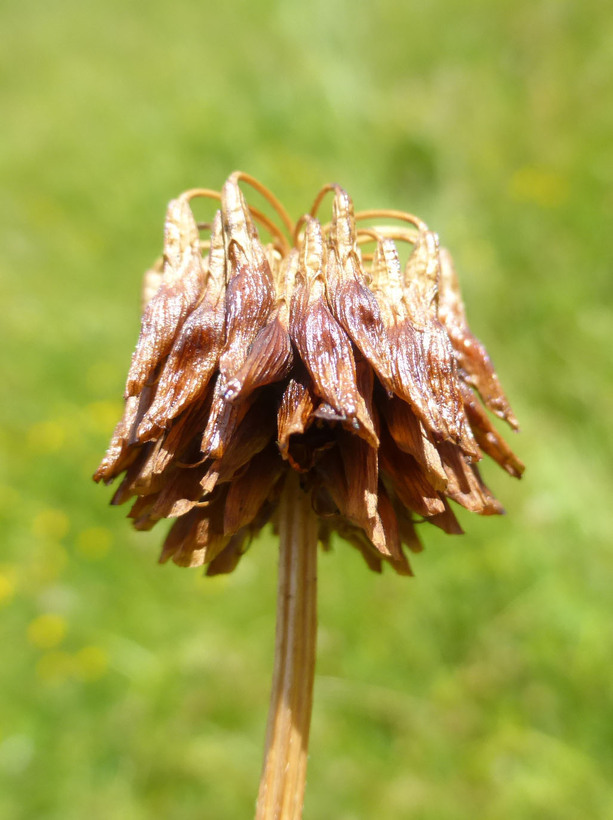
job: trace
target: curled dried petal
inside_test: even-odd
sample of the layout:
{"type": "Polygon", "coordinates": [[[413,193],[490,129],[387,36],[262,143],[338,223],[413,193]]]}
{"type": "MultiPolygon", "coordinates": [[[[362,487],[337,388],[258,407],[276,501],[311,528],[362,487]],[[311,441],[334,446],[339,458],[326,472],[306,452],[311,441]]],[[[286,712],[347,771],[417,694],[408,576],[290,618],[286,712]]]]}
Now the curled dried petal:
{"type": "Polygon", "coordinates": [[[93,476],[95,481],[104,480],[107,484],[129,466],[136,456],[138,451],[136,448],[129,449],[129,443],[133,427],[138,417],[140,396],[132,396],[126,399],[122,417],[116,426],[105,456],[93,476]]]}
{"type": "Polygon", "coordinates": [[[224,533],[233,535],[245,525],[251,523],[261,509],[286,466],[280,457],[274,444],[253,457],[246,470],[231,482],[226,501],[224,517],[224,533]]]}
{"type": "Polygon", "coordinates": [[[232,402],[249,394],[259,387],[279,381],[287,376],[291,368],[293,357],[291,341],[287,330],[276,313],[265,327],[260,330],[253,343],[243,365],[227,384],[224,395],[226,401],[232,402]]]}
{"type": "Polygon", "coordinates": [[[399,449],[412,455],[416,460],[435,489],[444,490],[447,485],[447,477],[435,445],[431,440],[422,424],[406,402],[395,396],[390,400],[381,402],[381,408],[390,433],[399,449]]]}
{"type": "Polygon", "coordinates": [[[392,379],[389,338],[382,317],[378,301],[370,289],[366,287],[357,254],[352,251],[347,257],[342,267],[335,250],[331,249],[328,254],[327,280],[326,284],[328,300],[335,318],[343,328],[348,336],[375,370],[380,380],[388,389],[392,379]]]}
{"type": "Polygon", "coordinates": [[[302,258],[291,305],[290,322],[290,333],[313,382],[314,391],[326,402],[368,442],[374,447],[378,446],[378,440],[364,402],[357,389],[355,361],[350,342],[342,328],[335,320],[326,303],[323,272],[324,252],[320,226],[316,219],[307,218],[302,258]]]}
{"type": "Polygon", "coordinates": [[[439,449],[448,479],[446,494],[453,500],[470,511],[483,515],[504,514],[502,507],[482,481],[479,473],[475,465],[468,463],[465,457],[459,448],[445,441],[440,445],[439,449]]]}
{"type": "Polygon", "coordinates": [[[158,384],[155,399],[139,426],[137,434],[141,442],[158,436],[176,416],[205,392],[217,364],[223,340],[224,324],[223,310],[213,306],[206,298],[191,314],[185,322],[164,365],[158,384]]]}
{"type": "Polygon", "coordinates": [[[141,323],[141,330],[136,349],[133,355],[126,386],[126,396],[137,395],[152,375],[155,368],[170,350],[180,327],[189,312],[195,307],[203,291],[204,278],[197,226],[188,203],[178,198],[169,204],[166,222],[164,257],[164,271],[161,285],[145,309],[141,323]]]}
{"type": "Polygon", "coordinates": [[[313,421],[314,401],[310,386],[310,380],[306,373],[295,373],[286,386],[280,403],[277,415],[277,424],[278,446],[283,459],[291,459],[289,450],[290,440],[293,435],[299,435],[305,432],[309,423],[313,421]]]}
{"type": "Polygon", "coordinates": [[[201,486],[203,492],[210,493],[216,485],[229,481],[258,453],[274,438],[274,415],[269,396],[262,395],[244,416],[230,440],[227,448],[221,458],[213,462],[202,477],[201,486]]]}
{"type": "Polygon", "coordinates": [[[233,241],[228,246],[228,256],[230,276],[227,286],[225,303],[226,325],[226,340],[219,364],[219,369],[226,383],[238,372],[245,362],[250,348],[258,333],[265,324],[274,303],[275,293],[269,264],[261,245],[252,243],[251,254],[247,253],[237,242],[233,241]]]}
{"type": "Polygon", "coordinates": [[[494,427],[475,395],[468,386],[464,385],[462,391],[466,415],[473,431],[476,440],[481,450],[492,458],[507,472],[512,476],[520,479],[526,467],[515,454],[494,427]]]}
{"type": "Polygon", "coordinates": [[[486,407],[516,430],[519,426],[496,374],[492,363],[484,346],[471,332],[467,322],[465,310],[461,295],[457,275],[450,254],[446,249],[442,249],[440,254],[441,266],[441,286],[439,302],[439,317],[448,333],[460,367],[467,382],[478,391],[486,407]]]}
{"type": "Polygon", "coordinates": [[[221,375],[219,374],[213,392],[211,409],[201,443],[201,451],[206,458],[220,459],[226,450],[235,431],[253,402],[254,398],[253,393],[240,402],[229,402],[224,398],[225,388],[221,375]]]}
{"type": "Polygon", "coordinates": [[[380,469],[382,474],[394,489],[395,493],[399,500],[407,509],[424,516],[436,515],[444,510],[444,504],[437,492],[421,470],[416,460],[410,454],[400,451],[395,445],[390,437],[382,435],[382,445],[380,449],[380,469]]]}

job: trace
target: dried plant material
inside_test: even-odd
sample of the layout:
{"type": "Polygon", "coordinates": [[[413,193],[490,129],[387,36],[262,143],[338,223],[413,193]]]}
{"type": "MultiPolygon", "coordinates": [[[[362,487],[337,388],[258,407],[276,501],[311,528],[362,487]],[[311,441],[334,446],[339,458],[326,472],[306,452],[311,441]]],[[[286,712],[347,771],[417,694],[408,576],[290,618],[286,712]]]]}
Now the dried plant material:
{"type": "Polygon", "coordinates": [[[246,470],[233,480],[230,485],[226,501],[224,517],[224,533],[233,535],[240,529],[253,521],[274,487],[284,469],[283,462],[278,453],[277,449],[273,444],[253,457],[246,470]]]}
{"type": "Polygon", "coordinates": [[[374,447],[379,446],[374,428],[356,384],[355,360],[349,339],[334,318],[326,301],[324,268],[325,252],[320,225],[314,218],[307,218],[300,265],[297,273],[290,317],[290,331],[295,344],[312,380],[315,393],[331,406],[338,416],[374,447]]]}
{"type": "Polygon", "coordinates": [[[183,321],[199,300],[204,284],[204,277],[199,234],[195,220],[187,202],[180,198],[169,203],[166,220],[163,277],[159,287],[143,313],[141,331],[128,376],[126,387],[126,397],[138,394],[150,378],[157,365],[170,350],[183,321]]]}
{"type": "Polygon", "coordinates": [[[438,490],[445,490],[447,486],[447,477],[438,451],[435,444],[429,436],[422,422],[418,419],[409,405],[395,396],[390,400],[381,402],[382,411],[389,431],[399,449],[413,456],[434,488],[438,490]]]}
{"type": "Polygon", "coordinates": [[[439,304],[439,317],[446,329],[457,359],[467,384],[476,389],[488,409],[505,421],[515,430],[520,428],[496,374],[486,349],[478,339],[472,334],[468,325],[457,276],[450,254],[446,249],[442,249],[440,254],[441,266],[441,290],[439,304]]]}
{"type": "Polygon", "coordinates": [[[300,373],[288,381],[281,400],[277,416],[278,432],[278,444],[281,455],[285,459],[290,459],[290,441],[292,436],[303,434],[306,430],[310,422],[314,420],[313,414],[315,404],[310,386],[310,378],[304,373],[300,373]]]}
{"type": "Polygon", "coordinates": [[[142,441],[157,437],[168,425],[171,420],[177,416],[191,403],[204,393],[219,361],[224,336],[225,314],[223,303],[225,292],[225,264],[220,212],[218,212],[213,225],[210,254],[210,264],[206,290],[201,302],[186,319],[162,368],[157,387],[154,401],[138,427],[137,436],[142,441]]]}
{"type": "Polygon", "coordinates": [[[499,434],[481,404],[514,427],[518,426],[487,354],[468,327],[456,275],[448,252],[439,248],[438,236],[416,217],[395,211],[354,211],[352,199],[340,185],[324,186],[310,211],[294,225],[279,202],[255,179],[236,171],[218,193],[204,189],[190,190],[170,203],[166,217],[163,255],[145,275],[142,327],[127,380],[125,409],[94,479],[108,483],[123,474],[112,503],[132,502],[130,518],[137,529],[149,529],[162,519],[174,519],[161,556],[187,566],[210,565],[209,575],[233,570],[254,534],[275,514],[282,489],[296,472],[320,522],[320,537],[328,544],[333,531],[355,546],[375,572],[385,563],[401,574],[412,574],[403,550],[421,550],[416,524],[422,520],[453,534],[462,533],[452,503],[484,516],[504,512],[474,466],[485,453],[512,476],[521,477],[523,465],[499,434]],[[221,205],[210,223],[197,224],[189,204],[195,196],[215,198],[221,205]],[[251,205],[240,188],[249,185],[270,203],[281,226],[251,205]],[[332,195],[332,218],[326,225],[316,215],[325,196],[332,195]],[[396,242],[408,242],[412,247],[403,271],[396,242]],[[405,220],[403,228],[377,224],[384,218],[405,220]],[[260,225],[271,239],[260,238],[260,225]]]}
{"type": "Polygon", "coordinates": [[[513,477],[520,478],[525,469],[524,464],[517,457],[495,428],[475,395],[468,386],[464,385],[462,391],[464,402],[465,411],[478,445],[484,454],[488,455],[513,477]]]}
{"type": "Polygon", "coordinates": [[[476,460],[480,454],[465,416],[461,395],[458,370],[452,347],[446,332],[438,318],[440,267],[438,236],[430,231],[422,231],[419,236],[405,269],[404,282],[405,286],[404,301],[419,344],[421,358],[425,364],[426,379],[440,413],[441,428],[445,438],[455,441],[469,457],[476,460]]]}

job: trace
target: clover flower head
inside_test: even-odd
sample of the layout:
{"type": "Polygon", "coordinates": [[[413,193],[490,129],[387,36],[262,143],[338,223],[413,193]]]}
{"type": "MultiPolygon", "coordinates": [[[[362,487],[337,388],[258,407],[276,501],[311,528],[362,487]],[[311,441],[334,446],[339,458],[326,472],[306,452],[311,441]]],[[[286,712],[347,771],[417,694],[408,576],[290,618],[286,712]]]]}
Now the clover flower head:
{"type": "Polygon", "coordinates": [[[183,566],[207,565],[209,575],[233,570],[258,530],[272,519],[287,475],[296,472],[318,518],[318,537],[325,546],[335,531],[359,550],[372,570],[380,571],[384,561],[401,574],[411,574],[405,550],[422,549],[416,526],[426,521],[450,533],[462,532],[449,501],[485,516],[504,511],[481,478],[477,464],[486,453],[511,475],[520,477],[524,467],[491,423],[487,409],[517,430],[516,421],[485,348],[469,330],[453,261],[434,233],[418,217],[395,211],[355,211],[349,194],[337,184],[323,187],[310,211],[294,225],[281,205],[255,179],[236,171],[218,193],[204,189],[190,190],[168,204],[162,257],[145,276],[142,327],[127,377],[124,412],[94,479],[109,483],[125,472],[112,503],[134,502],[129,515],[137,529],[147,530],[163,519],[173,520],[160,557],[183,566]],[[284,229],[247,203],[239,183],[250,183],[274,205],[284,229]],[[197,224],[191,202],[201,196],[216,198],[221,204],[210,224],[197,224]],[[333,196],[331,221],[323,225],[316,215],[327,192],[333,196]],[[409,243],[412,251],[403,267],[396,243],[409,243]],[[272,238],[264,245],[255,224],[263,226],[272,238]],[[402,223],[394,227],[377,224],[383,219],[402,223]]]}

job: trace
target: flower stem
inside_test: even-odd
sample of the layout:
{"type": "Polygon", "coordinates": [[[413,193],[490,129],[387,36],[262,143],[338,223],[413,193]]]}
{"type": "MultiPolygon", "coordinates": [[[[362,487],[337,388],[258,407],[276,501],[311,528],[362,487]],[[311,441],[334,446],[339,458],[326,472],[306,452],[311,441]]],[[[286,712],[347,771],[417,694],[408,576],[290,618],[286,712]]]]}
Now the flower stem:
{"type": "Polygon", "coordinates": [[[317,551],[317,519],[312,509],[310,496],[301,490],[297,474],[292,471],[288,475],[279,507],[279,525],[280,551],[274,671],[267,731],[265,756],[257,803],[256,820],[301,820],[304,796],[315,662],[316,633],[317,551]]]}

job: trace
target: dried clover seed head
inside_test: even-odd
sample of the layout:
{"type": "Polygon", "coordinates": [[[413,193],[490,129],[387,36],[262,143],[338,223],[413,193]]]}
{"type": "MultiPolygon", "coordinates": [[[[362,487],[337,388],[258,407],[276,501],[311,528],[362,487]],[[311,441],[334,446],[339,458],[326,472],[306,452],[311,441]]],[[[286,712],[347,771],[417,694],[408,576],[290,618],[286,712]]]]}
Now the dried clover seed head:
{"type": "Polygon", "coordinates": [[[160,557],[186,567],[207,564],[209,575],[233,570],[256,532],[272,518],[287,474],[296,470],[319,518],[319,537],[325,546],[335,531],[361,551],[369,567],[379,572],[385,560],[403,575],[411,572],[403,547],[422,549],[414,526],[426,520],[449,533],[462,532],[449,500],[482,515],[501,514],[502,508],[481,479],[476,464],[485,452],[511,475],[521,477],[524,467],[490,422],[486,408],[517,430],[517,423],[487,353],[469,329],[451,257],[421,219],[395,211],[366,211],[355,215],[350,197],[339,185],[325,186],[311,210],[294,226],[281,205],[256,180],[237,172],[226,181],[220,194],[204,189],[187,192],[170,203],[166,217],[163,256],[145,276],[142,327],[126,383],[124,412],[94,479],[108,483],[125,474],[112,500],[117,505],[133,499],[130,515],[137,530],[151,529],[161,518],[174,520],[160,557]],[[290,238],[264,215],[248,205],[238,183],[249,182],[272,203],[290,238]],[[210,225],[197,225],[190,201],[199,196],[218,198],[221,205],[210,225]],[[332,221],[323,226],[315,214],[325,193],[333,192],[332,221]],[[396,242],[409,242],[413,249],[403,270],[396,242]],[[404,221],[401,227],[365,226],[365,222],[384,218],[404,221]],[[256,221],[272,236],[270,244],[261,243],[256,221]]]}

